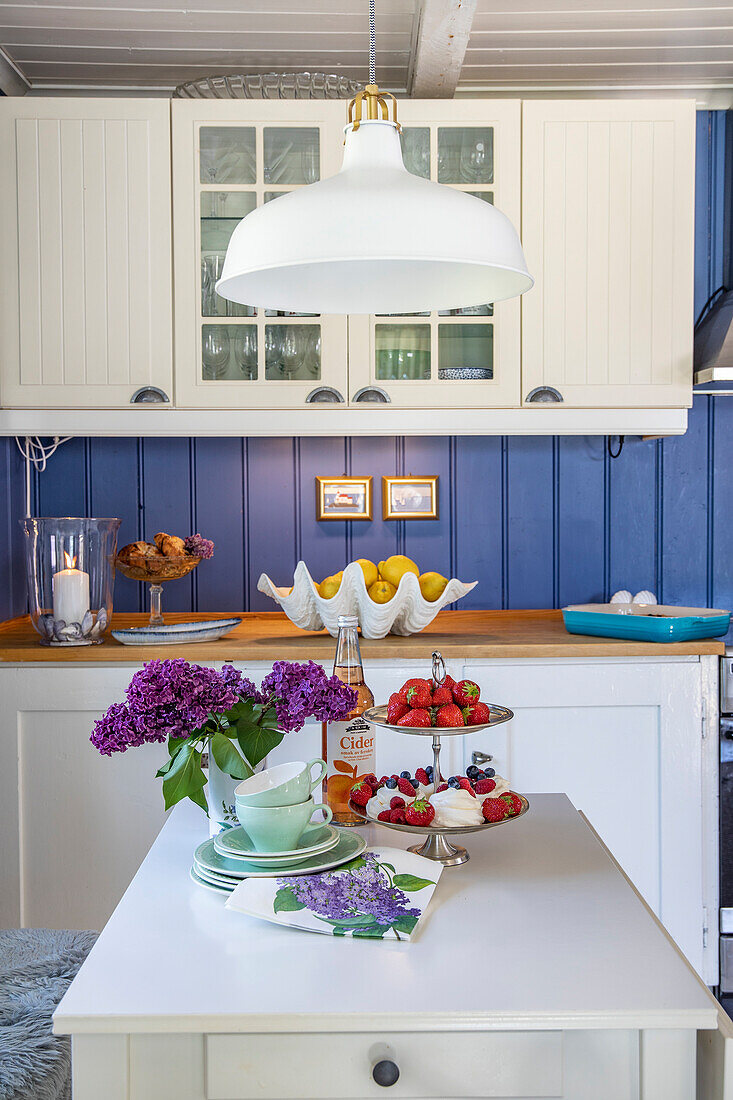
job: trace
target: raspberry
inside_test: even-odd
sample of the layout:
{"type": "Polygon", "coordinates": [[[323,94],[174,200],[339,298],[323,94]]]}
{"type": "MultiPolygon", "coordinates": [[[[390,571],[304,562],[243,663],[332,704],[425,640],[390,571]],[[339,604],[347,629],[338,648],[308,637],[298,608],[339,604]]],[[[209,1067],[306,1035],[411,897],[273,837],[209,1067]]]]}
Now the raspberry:
{"type": "Polygon", "coordinates": [[[391,818],[390,811],[388,810],[384,810],[377,815],[377,820],[385,822],[390,822],[391,818]]]}
{"type": "Polygon", "coordinates": [[[438,793],[448,789],[448,785],[446,782],[442,782],[444,783],[439,784],[436,790],[436,793],[438,793]]]}
{"type": "Polygon", "coordinates": [[[485,821],[490,822],[496,822],[504,820],[505,817],[509,816],[507,804],[500,798],[486,798],[482,805],[482,810],[485,821]]]}
{"type": "Polygon", "coordinates": [[[467,778],[459,778],[459,783],[458,785],[460,789],[467,790],[473,797],[477,797],[476,796],[470,782],[467,778]]]}
{"type": "Polygon", "coordinates": [[[514,792],[511,791],[502,793],[499,797],[498,801],[504,801],[509,811],[509,816],[513,816],[519,813],[522,808],[522,802],[518,795],[514,792]]]}
{"type": "Polygon", "coordinates": [[[379,785],[379,781],[373,773],[370,773],[362,777],[373,789],[377,789],[379,785]]]}
{"type": "Polygon", "coordinates": [[[405,803],[404,799],[398,796],[394,796],[390,801],[390,810],[404,808],[406,804],[405,803]]]}
{"type": "Polygon", "coordinates": [[[426,786],[429,785],[430,781],[429,777],[425,769],[421,768],[418,768],[415,773],[415,777],[418,781],[420,783],[426,786]]]}
{"type": "Polygon", "coordinates": [[[400,777],[397,783],[398,790],[403,794],[409,796],[410,798],[414,798],[415,791],[410,780],[400,777]]]}
{"type": "Polygon", "coordinates": [[[495,780],[487,778],[477,781],[474,789],[477,794],[488,794],[494,790],[496,786],[495,780]]]}
{"type": "Polygon", "coordinates": [[[379,782],[380,786],[384,786],[387,782],[390,777],[388,776],[382,776],[379,782]]]}
{"type": "Polygon", "coordinates": [[[360,806],[365,806],[369,800],[373,797],[373,792],[371,786],[364,779],[360,779],[351,789],[350,794],[350,799],[360,806]]]}
{"type": "Polygon", "coordinates": [[[396,809],[390,811],[390,822],[394,824],[405,824],[405,809],[396,809]]]}

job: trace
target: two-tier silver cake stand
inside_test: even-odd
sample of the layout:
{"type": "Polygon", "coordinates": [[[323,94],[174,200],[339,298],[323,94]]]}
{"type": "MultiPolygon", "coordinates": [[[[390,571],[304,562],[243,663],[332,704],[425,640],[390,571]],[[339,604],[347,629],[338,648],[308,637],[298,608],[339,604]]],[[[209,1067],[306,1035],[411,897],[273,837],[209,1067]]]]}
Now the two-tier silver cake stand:
{"type": "MultiPolygon", "coordinates": [[[[350,802],[350,809],[366,822],[374,822],[387,828],[427,835],[424,843],[408,847],[410,851],[440,862],[445,866],[456,866],[469,861],[469,853],[463,846],[451,843],[450,838],[458,835],[479,832],[505,824],[522,816],[529,808],[528,800],[519,794],[523,806],[517,814],[497,822],[485,822],[479,825],[448,827],[416,826],[379,821],[368,815],[364,808],[350,802]]],[[[441,737],[477,732],[492,728],[508,721],[515,715],[509,708],[489,702],[490,720],[481,724],[455,728],[429,727],[424,728],[393,725],[387,722],[387,704],[371,707],[363,713],[363,718],[373,725],[398,733],[432,738],[433,764],[433,781],[435,788],[443,781],[440,768],[441,737]]],[[[435,652],[432,656],[432,667],[433,679],[436,684],[442,684],[447,676],[442,654],[435,652]]]]}

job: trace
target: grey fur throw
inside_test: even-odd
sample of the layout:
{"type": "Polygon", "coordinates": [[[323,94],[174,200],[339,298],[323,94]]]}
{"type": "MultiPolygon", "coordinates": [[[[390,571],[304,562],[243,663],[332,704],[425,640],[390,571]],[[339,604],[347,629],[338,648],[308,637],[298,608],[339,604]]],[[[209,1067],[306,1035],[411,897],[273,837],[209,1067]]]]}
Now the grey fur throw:
{"type": "Polygon", "coordinates": [[[69,1100],[71,1093],[70,1044],[68,1037],[53,1035],[51,1017],[58,1003],[76,974],[97,937],[97,933],[38,929],[0,930],[0,1100],[69,1100]]]}

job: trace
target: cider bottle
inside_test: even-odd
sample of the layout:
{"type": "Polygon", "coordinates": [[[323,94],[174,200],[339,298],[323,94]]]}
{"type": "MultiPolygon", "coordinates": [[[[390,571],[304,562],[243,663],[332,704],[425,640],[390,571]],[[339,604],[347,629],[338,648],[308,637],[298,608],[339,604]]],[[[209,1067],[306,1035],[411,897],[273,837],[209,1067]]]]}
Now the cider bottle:
{"type": "Polygon", "coordinates": [[[344,826],[363,824],[363,820],[355,815],[349,808],[349,792],[354,783],[363,776],[376,771],[374,730],[362,716],[363,712],[375,704],[373,694],[365,682],[358,637],[358,618],[341,615],[338,620],[338,635],[333,672],[341,681],[357,691],[357,702],[345,720],[322,724],[322,756],[328,766],[323,781],[323,799],[333,811],[333,824],[344,826]]]}

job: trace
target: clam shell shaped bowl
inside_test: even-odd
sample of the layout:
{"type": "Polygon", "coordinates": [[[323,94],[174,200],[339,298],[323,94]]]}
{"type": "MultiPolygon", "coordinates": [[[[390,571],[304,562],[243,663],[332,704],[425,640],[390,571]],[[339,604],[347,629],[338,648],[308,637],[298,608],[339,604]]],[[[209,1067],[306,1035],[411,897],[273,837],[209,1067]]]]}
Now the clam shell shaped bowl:
{"type": "Polygon", "coordinates": [[[410,573],[403,575],[396,593],[388,603],[376,604],[368,595],[361,566],[355,561],[346,567],[339,591],[330,599],[322,598],[304,562],[300,561],[296,567],[292,590],[277,587],[265,573],[260,576],[257,589],[276,601],[295,625],[304,630],[319,631],[325,627],[334,638],[338,633],[338,618],[343,615],[356,616],[359,620],[362,636],[371,639],[381,639],[390,633],[405,636],[421,631],[433,620],[441,608],[463,597],[475,587],[477,582],[464,583],[455,578],[450,579],[441,596],[431,603],[425,600],[420,590],[417,576],[410,573]]]}

